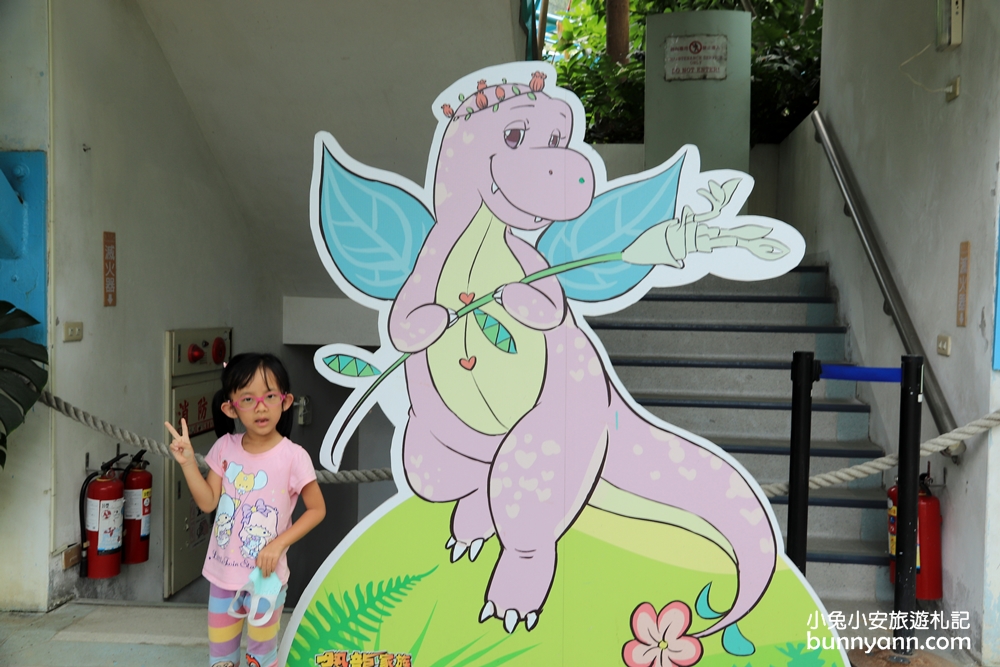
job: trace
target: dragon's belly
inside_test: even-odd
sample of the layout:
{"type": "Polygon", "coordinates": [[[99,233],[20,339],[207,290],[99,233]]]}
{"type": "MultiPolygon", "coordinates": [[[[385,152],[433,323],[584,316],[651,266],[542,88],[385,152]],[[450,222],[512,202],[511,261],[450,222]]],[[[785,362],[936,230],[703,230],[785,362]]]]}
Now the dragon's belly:
{"type": "MultiPolygon", "coordinates": [[[[465,423],[480,432],[493,435],[505,433],[534,406],[541,390],[546,360],[545,334],[518,323],[497,303],[491,302],[475,313],[470,313],[446,331],[427,351],[427,358],[434,385],[447,407],[465,423]]],[[[436,302],[457,311],[466,305],[465,301],[491,294],[499,286],[518,281],[526,275],[502,237],[506,226],[492,215],[484,205],[450,253],[441,273],[436,292],[436,302]]]]}

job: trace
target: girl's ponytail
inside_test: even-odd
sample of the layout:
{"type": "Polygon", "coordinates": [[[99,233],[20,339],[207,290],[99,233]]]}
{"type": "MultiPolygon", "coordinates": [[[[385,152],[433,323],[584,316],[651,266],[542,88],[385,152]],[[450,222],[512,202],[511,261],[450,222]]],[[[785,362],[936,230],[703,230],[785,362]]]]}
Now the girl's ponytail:
{"type": "Polygon", "coordinates": [[[220,389],[213,398],[212,403],[212,411],[214,423],[214,427],[217,437],[221,437],[235,432],[235,420],[226,415],[222,410],[222,406],[229,398],[224,389],[220,389]]]}

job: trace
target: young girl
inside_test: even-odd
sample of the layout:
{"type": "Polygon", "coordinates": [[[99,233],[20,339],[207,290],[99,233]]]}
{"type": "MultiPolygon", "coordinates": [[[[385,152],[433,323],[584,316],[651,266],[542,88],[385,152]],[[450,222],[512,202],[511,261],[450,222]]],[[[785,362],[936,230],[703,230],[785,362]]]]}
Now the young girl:
{"type": "MultiPolygon", "coordinates": [[[[246,583],[254,567],[259,567],[264,578],[275,572],[285,586],[289,575],[285,552],[325,518],[325,505],[308,452],[287,439],[292,427],[292,397],[286,368],[271,354],[246,353],[235,356],[222,372],[222,387],[213,400],[213,413],[218,439],[205,459],[210,467],[207,479],[200,475],[184,419],[181,435],[167,422],[174,439],[169,448],[181,466],[195,502],[203,512],[218,511],[202,574],[211,584],[209,615],[210,666],[238,665],[243,620],[227,614],[236,592],[246,583]],[[290,517],[300,495],[307,509],[293,524],[290,517]],[[245,433],[234,434],[236,418],[244,425],[245,433]]],[[[248,665],[267,667],[277,664],[277,635],[284,596],[284,586],[270,621],[264,626],[248,628],[248,665]]]]}

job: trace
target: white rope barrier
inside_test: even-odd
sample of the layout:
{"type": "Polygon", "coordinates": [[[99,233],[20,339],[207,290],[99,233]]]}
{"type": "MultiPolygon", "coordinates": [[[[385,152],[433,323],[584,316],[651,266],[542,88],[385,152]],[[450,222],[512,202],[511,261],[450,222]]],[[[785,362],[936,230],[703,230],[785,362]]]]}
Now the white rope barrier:
{"type": "MultiPolygon", "coordinates": [[[[830,487],[877,474],[896,466],[898,462],[898,455],[889,455],[856,465],[831,472],[809,477],[809,489],[815,489],[830,487]]],[[[1000,424],[1000,409],[990,414],[925,442],[920,445],[920,455],[926,457],[950,448],[973,436],[987,431],[1000,424]]],[[[762,485],[763,492],[770,498],[788,494],[789,483],[773,483],[762,485]]]]}
{"type": "MultiPolygon", "coordinates": [[[[39,401],[73,420],[123,443],[158,454],[164,457],[172,459],[172,455],[167,445],[151,439],[143,437],[114,425],[94,416],[43,390],[39,401]]],[[[392,472],[390,468],[382,468],[367,470],[347,470],[334,473],[327,470],[316,470],[317,479],[320,483],[343,484],[363,483],[392,480],[392,472]]],[[[207,471],[208,467],[202,455],[196,452],[196,459],[199,467],[203,473],[207,471]]]]}
{"type": "MultiPolygon", "coordinates": [[[[173,458],[167,445],[135,434],[98,418],[43,390],[39,401],[68,417],[114,439],[168,458],[173,458]]],[[[814,489],[831,487],[880,473],[898,465],[897,455],[889,455],[831,472],[809,477],[809,488],[814,489]]],[[[927,441],[920,445],[921,456],[927,456],[950,448],[973,436],[987,431],[1000,425],[1000,409],[988,415],[927,441]]],[[[320,483],[339,484],[366,483],[393,480],[391,468],[362,470],[345,470],[334,473],[327,470],[316,470],[317,479],[320,483]]],[[[789,483],[770,483],[761,487],[768,498],[787,495],[789,483]]],[[[195,453],[199,467],[204,473],[208,468],[202,455],[195,453]]]]}

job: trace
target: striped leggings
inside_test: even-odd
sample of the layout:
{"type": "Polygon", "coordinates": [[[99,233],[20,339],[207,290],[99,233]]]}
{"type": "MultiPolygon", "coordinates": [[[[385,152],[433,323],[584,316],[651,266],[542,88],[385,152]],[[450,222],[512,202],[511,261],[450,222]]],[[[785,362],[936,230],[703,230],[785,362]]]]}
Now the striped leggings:
{"type": "MultiPolygon", "coordinates": [[[[211,584],[208,615],[209,653],[209,667],[238,667],[240,663],[240,645],[245,618],[232,617],[227,613],[237,591],[223,589],[211,584]]],[[[284,588],[277,601],[277,607],[266,625],[256,627],[248,624],[246,661],[249,667],[272,667],[277,665],[277,637],[284,600],[284,588]]],[[[246,613],[249,602],[248,597],[240,602],[241,611],[246,613]]]]}

